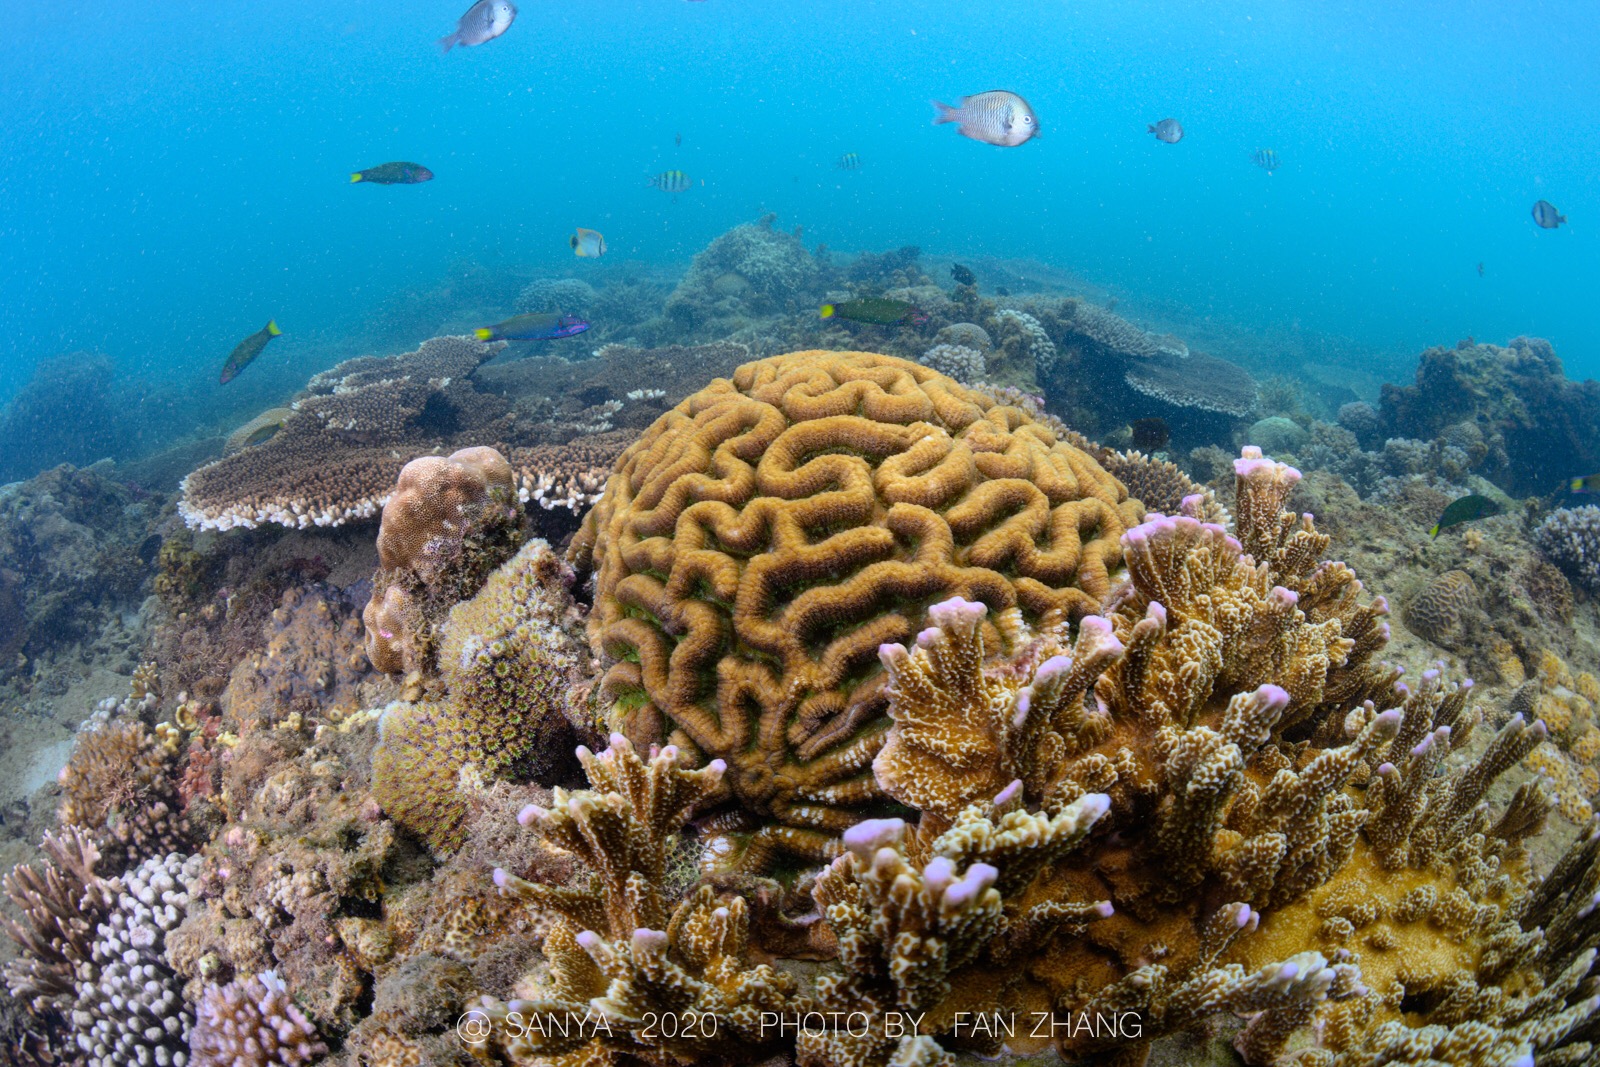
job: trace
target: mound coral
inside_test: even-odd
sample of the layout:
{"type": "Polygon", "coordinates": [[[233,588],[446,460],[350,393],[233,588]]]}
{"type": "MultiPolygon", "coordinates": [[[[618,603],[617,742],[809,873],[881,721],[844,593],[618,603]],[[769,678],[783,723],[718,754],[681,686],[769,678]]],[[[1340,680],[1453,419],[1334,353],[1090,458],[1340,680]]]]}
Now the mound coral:
{"type": "Polygon", "coordinates": [[[1403,614],[1406,625],[1416,634],[1443,647],[1451,647],[1460,643],[1468,630],[1482,615],[1479,590],[1471,575],[1455,568],[1430,580],[1416,596],[1405,606],[1403,614]]]}
{"type": "Polygon", "coordinates": [[[486,781],[517,763],[549,766],[555,755],[570,750],[572,722],[582,722],[583,714],[572,698],[579,671],[588,661],[561,628],[572,605],[566,589],[570,574],[544,541],[534,540],[491,576],[476,596],[455,606],[441,627],[438,663],[444,696],[416,704],[396,703],[383,711],[381,739],[373,758],[373,793],[387,814],[443,852],[458,846],[469,798],[460,786],[463,774],[486,781]]]}
{"type": "Polygon", "coordinates": [[[798,237],[774,228],[775,216],[768,216],[754,223],[737,226],[716,238],[698,254],[664,305],[664,317],[682,327],[701,329],[723,322],[741,320],[747,313],[756,315],[798,311],[815,303],[820,278],[817,264],[798,237]]]}
{"type": "Polygon", "coordinates": [[[1019,347],[1026,352],[1036,380],[1042,381],[1054,371],[1060,359],[1059,353],[1048,333],[1036,318],[1028,313],[1012,309],[1003,309],[996,312],[994,317],[998,327],[998,345],[1002,350],[1019,347]]]}
{"type": "Polygon", "coordinates": [[[955,344],[941,343],[929,348],[918,361],[938,372],[963,383],[976,383],[983,379],[986,369],[984,357],[978,350],[955,344]]]}
{"type": "Polygon", "coordinates": [[[574,556],[597,575],[589,639],[609,664],[603,684],[613,726],[639,745],[670,740],[697,757],[725,759],[732,793],[742,807],[764,819],[742,862],[759,867],[779,848],[817,857],[832,854],[842,833],[880,793],[867,770],[886,726],[877,645],[910,637],[927,605],[959,593],[1036,622],[1089,613],[1108,592],[1123,530],[1140,515],[1119,484],[1091,459],[1025,414],[908,361],[873,354],[804,352],[749,363],[666,413],[625,455],[574,545],[574,556]]]}
{"type": "Polygon", "coordinates": [[[363,618],[367,631],[367,652],[374,667],[387,673],[432,673],[435,631],[445,612],[478,591],[489,572],[502,563],[521,542],[521,521],[511,469],[503,456],[493,448],[473,447],[442,457],[421,457],[405,465],[384,510],[377,542],[380,564],[363,618]]]}

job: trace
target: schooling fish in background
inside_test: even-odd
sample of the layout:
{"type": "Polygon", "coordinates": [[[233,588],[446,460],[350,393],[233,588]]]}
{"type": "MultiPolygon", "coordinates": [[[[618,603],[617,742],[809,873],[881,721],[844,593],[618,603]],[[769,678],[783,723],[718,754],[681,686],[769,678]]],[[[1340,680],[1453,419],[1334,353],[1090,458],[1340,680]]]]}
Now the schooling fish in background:
{"type": "Polygon", "coordinates": [[[929,316],[914,305],[906,301],[884,298],[868,298],[821,305],[820,316],[825,319],[836,318],[879,325],[894,325],[908,322],[917,325],[928,322],[929,316]]]}
{"type": "Polygon", "coordinates": [[[456,32],[437,40],[443,52],[447,52],[457,44],[464,46],[477,46],[499,37],[509,29],[517,14],[516,6],[508,0],[477,0],[458,21],[456,32]]]}
{"type": "Polygon", "coordinates": [[[431,181],[434,177],[433,172],[424,166],[409,162],[390,162],[350,174],[350,183],[363,182],[377,184],[415,184],[431,181]]]}
{"type": "Polygon", "coordinates": [[[1168,144],[1177,144],[1184,135],[1184,131],[1177,119],[1167,118],[1148,126],[1148,132],[1152,134],[1159,140],[1168,144]]]}
{"type": "Polygon", "coordinates": [[[661,173],[649,179],[649,185],[663,190],[672,194],[675,203],[679,193],[688,190],[692,184],[692,179],[683,170],[673,169],[661,173]]]}
{"type": "Polygon", "coordinates": [[[491,327],[475,329],[474,336],[481,341],[521,341],[565,338],[584,332],[590,328],[590,323],[578,318],[558,313],[532,313],[515,316],[491,327]]]}
{"type": "Polygon", "coordinates": [[[1532,217],[1539,227],[1545,229],[1554,229],[1567,222],[1567,218],[1559,213],[1558,209],[1548,201],[1541,199],[1536,202],[1532,209],[1532,217]]]}
{"type": "Polygon", "coordinates": [[[1252,155],[1251,160],[1254,164],[1264,170],[1270,175],[1281,163],[1278,155],[1273,149],[1257,149],[1252,155]]]}
{"type": "Polygon", "coordinates": [[[280,335],[282,331],[277,326],[274,320],[270,320],[265,327],[240,342],[231,353],[222,367],[219,380],[220,384],[225,384],[232,380],[259,355],[271,339],[280,335]]]}
{"type": "Polygon", "coordinates": [[[569,237],[569,244],[577,257],[584,258],[598,258],[604,255],[606,250],[605,240],[602,234],[595,230],[578,227],[573,235],[569,237]]]}
{"type": "Polygon", "coordinates": [[[683,139],[681,132],[675,133],[675,147],[681,147],[683,139]]]}
{"type": "Polygon", "coordinates": [[[862,162],[858,154],[853,152],[842,155],[837,161],[836,165],[839,169],[852,170],[859,170],[862,166],[862,162]]]}
{"type": "Polygon", "coordinates": [[[952,107],[936,100],[931,102],[937,112],[932,124],[959,123],[958,132],[965,137],[1000,147],[1016,147],[1040,134],[1038,120],[1031,106],[1017,94],[1001,90],[993,90],[962,98],[960,107],[952,107]]]}
{"type": "Polygon", "coordinates": [[[1453,501],[1444,509],[1438,521],[1430,530],[1430,537],[1436,537],[1443,530],[1456,525],[1499,514],[1501,506],[1491,499],[1477,494],[1469,494],[1453,501]]]}
{"type": "Polygon", "coordinates": [[[1477,271],[1479,278],[1484,277],[1485,273],[1485,264],[1481,260],[1477,265],[1477,271]]]}

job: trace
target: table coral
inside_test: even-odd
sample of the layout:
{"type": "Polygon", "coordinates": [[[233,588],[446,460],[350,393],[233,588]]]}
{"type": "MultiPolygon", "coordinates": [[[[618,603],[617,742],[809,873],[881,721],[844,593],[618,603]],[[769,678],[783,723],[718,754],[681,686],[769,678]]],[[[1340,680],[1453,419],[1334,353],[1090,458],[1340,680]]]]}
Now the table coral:
{"type": "Polygon", "coordinates": [[[569,750],[573,721],[583,722],[583,712],[572,705],[575,682],[588,658],[562,628],[571,605],[564,565],[544,541],[535,540],[489,578],[478,595],[453,607],[442,625],[438,660],[442,695],[418,704],[394,703],[382,713],[381,738],[373,760],[373,792],[387,814],[441,851],[456,847],[468,801],[458,782],[465,767],[486,781],[517,762],[548,766],[558,753],[569,750]]]}
{"type": "Polygon", "coordinates": [[[777,848],[823,857],[836,849],[836,836],[881,794],[867,771],[885,727],[878,645],[910,637],[927,605],[959,593],[1034,621],[1089,613],[1108,592],[1121,533],[1140,513],[1119,484],[1092,460],[1023,413],[911,362],[873,354],[802,352],[747,364],[666,413],[626,454],[574,546],[575,556],[597,574],[589,638],[609,664],[603,685],[614,725],[639,744],[670,740],[698,756],[726,759],[734,798],[764,821],[744,862],[761,867],[777,848]]]}
{"type": "Polygon", "coordinates": [[[1244,369],[1228,361],[1197,352],[1183,358],[1162,350],[1129,364],[1124,374],[1126,385],[1138,392],[1176,407],[1240,417],[1250,414],[1256,406],[1256,383],[1244,369]]]}
{"type": "Polygon", "coordinates": [[[444,457],[420,457],[405,465],[385,506],[378,536],[379,567],[365,613],[367,655],[375,668],[386,673],[433,673],[436,630],[446,612],[478,591],[489,573],[507,559],[521,542],[521,511],[517,505],[512,470],[502,455],[492,448],[471,447],[444,457]]]}

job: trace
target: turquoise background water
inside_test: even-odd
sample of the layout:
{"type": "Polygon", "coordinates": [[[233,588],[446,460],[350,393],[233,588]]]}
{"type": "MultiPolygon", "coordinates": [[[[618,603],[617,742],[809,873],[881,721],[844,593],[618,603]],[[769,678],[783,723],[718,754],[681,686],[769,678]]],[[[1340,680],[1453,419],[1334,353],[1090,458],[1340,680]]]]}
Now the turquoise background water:
{"type": "Polygon", "coordinates": [[[719,232],[769,210],[838,251],[920,245],[928,252],[1038,260],[1108,287],[1132,308],[1229,323],[1288,350],[1307,336],[1352,365],[1406,378],[1422,346],[1528,333],[1551,337],[1573,377],[1600,372],[1600,328],[1596,318],[1600,6],[1523,3],[1062,3],[719,0],[526,0],[510,33],[479,48],[437,51],[466,4],[416,0],[227,4],[109,0],[88,6],[9,3],[0,64],[0,401],[19,388],[38,359],[77,348],[106,351],[128,375],[186,390],[204,408],[289,389],[348,352],[387,301],[473,271],[556,267],[583,275],[564,242],[577,224],[604,231],[615,263],[680,264],[719,232]],[[1044,136],[1015,150],[991,149],[930,125],[929,102],[998,87],[1022,93],[1039,113],[1044,136]],[[244,378],[223,390],[215,371],[232,346],[272,316],[286,331],[244,378]],[[348,172],[395,158],[425,163],[439,177],[417,188],[350,186],[348,172]],[[684,168],[698,184],[674,203],[645,179],[668,166],[684,168]],[[1556,232],[1536,229],[1529,208],[1544,196],[1574,220],[1556,232]],[[1145,125],[1175,115],[1188,131],[1179,146],[1156,143],[1145,125]],[[1249,163],[1254,148],[1273,147],[1284,162],[1271,176],[1249,163]],[[853,150],[865,161],[859,173],[835,169],[834,159],[853,150]]]}

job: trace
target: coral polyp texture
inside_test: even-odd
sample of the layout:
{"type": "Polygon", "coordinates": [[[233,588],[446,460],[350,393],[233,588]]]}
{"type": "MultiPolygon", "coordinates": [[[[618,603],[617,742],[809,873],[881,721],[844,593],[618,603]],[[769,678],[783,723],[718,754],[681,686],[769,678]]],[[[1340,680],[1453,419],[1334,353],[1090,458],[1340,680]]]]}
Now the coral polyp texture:
{"type": "Polygon", "coordinates": [[[464,773],[485,782],[520,761],[546,773],[557,753],[568,754],[573,739],[572,724],[583,719],[574,694],[589,658],[561,627],[573,607],[565,585],[571,573],[544,541],[534,540],[491,576],[477,595],[455,606],[442,625],[438,664],[443,694],[416,704],[397,702],[383,711],[381,738],[373,758],[373,794],[390,817],[442,851],[457,847],[470,796],[461,782],[464,773]]]}
{"type": "Polygon", "coordinates": [[[191,1067],[299,1067],[315,1062],[327,1053],[327,1046],[318,1040],[315,1028],[290,998],[284,984],[274,972],[267,971],[248,979],[206,988],[201,998],[191,1039],[191,1067]]]}
{"type": "Polygon", "coordinates": [[[574,545],[575,558],[595,572],[596,596],[588,633],[608,665],[602,686],[613,726],[639,745],[672,742],[695,759],[725,759],[734,800],[761,823],[737,862],[760,867],[779,849],[820,858],[837,852],[837,836],[882,796],[869,771],[887,726],[879,644],[910,639],[928,606],[957,594],[1039,626],[1090,614],[1110,591],[1123,533],[1142,511],[1095,461],[1025,413],[913,362],[864,352],[800,352],[746,364],[665,413],[625,455],[574,545]]]}
{"type": "Polygon", "coordinates": [[[363,618],[367,629],[367,653],[374,667],[387,673],[431,672],[435,640],[434,630],[451,607],[475,594],[491,571],[510,556],[521,541],[521,517],[511,469],[504,457],[493,448],[471,447],[444,457],[423,457],[406,464],[385,507],[378,537],[379,568],[363,618]]]}

